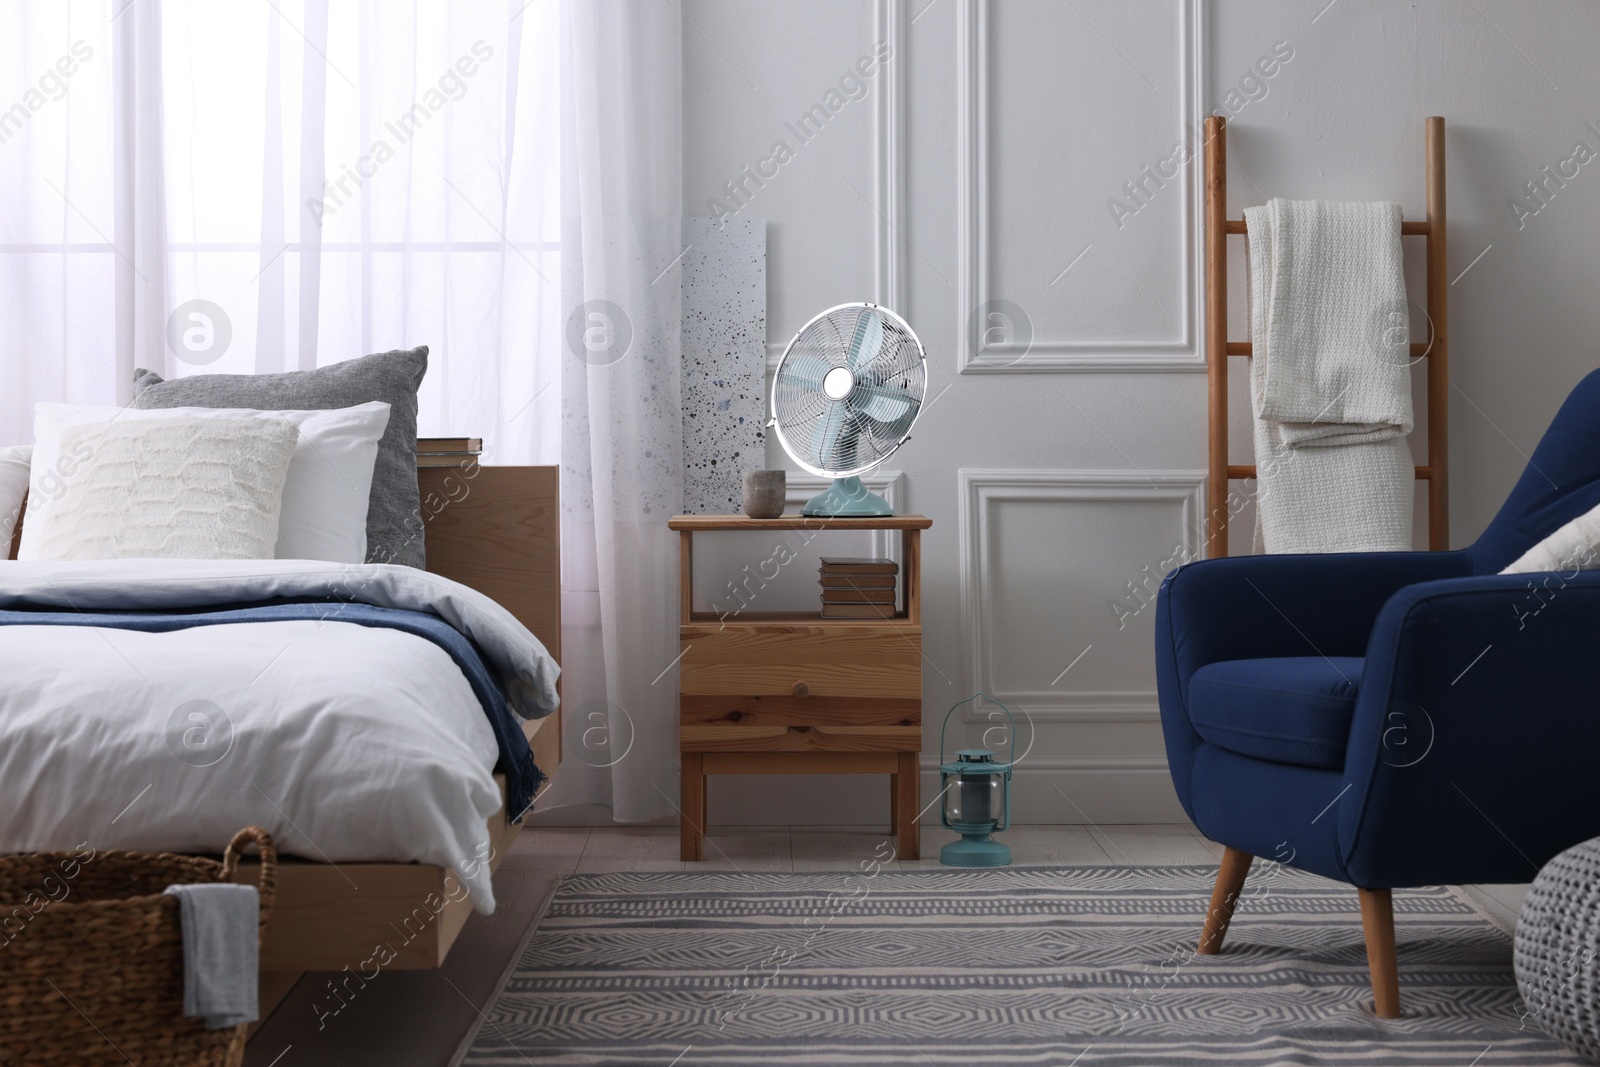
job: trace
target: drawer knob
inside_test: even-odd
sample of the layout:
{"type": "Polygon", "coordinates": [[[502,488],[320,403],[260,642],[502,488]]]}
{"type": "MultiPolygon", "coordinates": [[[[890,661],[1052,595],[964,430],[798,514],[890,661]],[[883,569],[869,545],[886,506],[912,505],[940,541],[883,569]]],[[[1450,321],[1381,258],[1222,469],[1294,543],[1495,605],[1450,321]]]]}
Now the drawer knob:
{"type": "Polygon", "coordinates": [[[793,685],[792,692],[795,697],[803,698],[809,696],[810,692],[810,687],[803,681],[796,681],[793,685]]]}

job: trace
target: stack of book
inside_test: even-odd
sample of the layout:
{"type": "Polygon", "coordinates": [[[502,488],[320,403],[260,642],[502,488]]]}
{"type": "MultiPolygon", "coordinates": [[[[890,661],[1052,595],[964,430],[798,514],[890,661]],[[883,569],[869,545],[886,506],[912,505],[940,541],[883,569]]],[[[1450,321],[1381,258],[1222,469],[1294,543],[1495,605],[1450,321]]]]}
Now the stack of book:
{"type": "Polygon", "coordinates": [[[482,438],[450,437],[446,438],[418,438],[416,449],[417,466],[422,467],[454,467],[476,464],[482,452],[482,438]]]}
{"type": "Polygon", "coordinates": [[[820,575],[822,599],[822,618],[889,618],[895,616],[898,565],[890,559],[822,557],[820,575]]]}

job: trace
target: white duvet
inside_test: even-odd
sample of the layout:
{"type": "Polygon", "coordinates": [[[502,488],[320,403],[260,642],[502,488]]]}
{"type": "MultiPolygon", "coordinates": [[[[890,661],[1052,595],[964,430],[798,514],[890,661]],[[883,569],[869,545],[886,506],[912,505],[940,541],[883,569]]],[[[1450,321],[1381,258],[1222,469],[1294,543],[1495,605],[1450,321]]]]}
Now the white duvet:
{"type": "MultiPolygon", "coordinates": [[[[63,850],[78,847],[217,852],[245,824],[265,826],[286,853],[329,862],[414,861],[453,867],[479,912],[492,912],[487,826],[502,801],[491,771],[498,757],[493,732],[465,677],[446,652],[422,637],[350,623],[312,620],[202,626],[161,634],[98,627],[0,626],[0,852],[63,850]]],[[[505,680],[514,710],[528,718],[553,711],[558,668],[538,640],[497,603],[455,582],[407,567],[294,561],[128,561],[67,563],[0,562],[0,608],[53,605],[63,610],[162,610],[307,596],[434,613],[472,638],[505,680]]]]}

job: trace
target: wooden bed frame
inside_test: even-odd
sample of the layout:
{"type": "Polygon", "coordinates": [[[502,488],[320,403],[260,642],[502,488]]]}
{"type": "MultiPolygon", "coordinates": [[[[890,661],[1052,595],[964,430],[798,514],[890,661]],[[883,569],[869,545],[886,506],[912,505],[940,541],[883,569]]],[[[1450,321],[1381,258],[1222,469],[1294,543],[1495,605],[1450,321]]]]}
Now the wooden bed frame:
{"type": "MultiPolygon", "coordinates": [[[[323,863],[285,856],[279,864],[276,902],[261,954],[261,1015],[263,1019],[305,971],[370,970],[382,948],[382,969],[428,969],[440,966],[473,909],[449,868],[415,863],[323,863]]],[[[480,466],[471,460],[459,467],[420,467],[418,474],[426,536],[427,569],[492,597],[529,628],[559,662],[561,654],[559,468],[552,466],[480,466]]],[[[523,724],[537,764],[546,774],[553,774],[562,756],[560,714],[523,724]]],[[[506,822],[503,809],[489,819],[490,868],[496,870],[520,829],[506,822]]],[[[254,883],[258,864],[246,860],[235,880],[254,883]]],[[[21,528],[20,518],[10,557],[14,559],[21,528]]]]}

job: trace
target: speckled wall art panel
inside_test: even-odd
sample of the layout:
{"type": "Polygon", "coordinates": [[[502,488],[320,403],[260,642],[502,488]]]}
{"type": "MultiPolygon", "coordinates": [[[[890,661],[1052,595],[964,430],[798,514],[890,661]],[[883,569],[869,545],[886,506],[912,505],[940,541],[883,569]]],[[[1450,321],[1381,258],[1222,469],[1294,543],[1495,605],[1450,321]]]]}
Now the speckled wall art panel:
{"type": "Polygon", "coordinates": [[[742,473],[765,466],[765,219],[729,219],[721,226],[712,218],[685,218],[682,236],[687,249],[682,258],[682,371],[683,453],[685,466],[684,511],[693,514],[736,514],[742,510],[742,473]]]}

